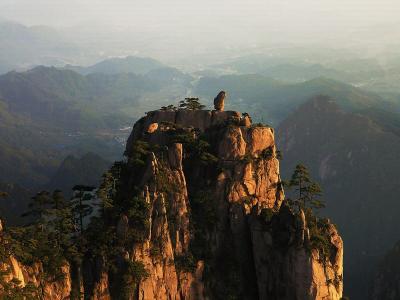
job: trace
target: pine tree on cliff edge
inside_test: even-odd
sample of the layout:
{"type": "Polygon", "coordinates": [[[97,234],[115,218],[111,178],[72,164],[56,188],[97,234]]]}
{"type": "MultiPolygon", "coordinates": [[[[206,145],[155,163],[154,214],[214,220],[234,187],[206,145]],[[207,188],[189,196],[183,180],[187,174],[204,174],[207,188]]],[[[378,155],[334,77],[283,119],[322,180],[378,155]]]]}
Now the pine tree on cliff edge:
{"type": "Polygon", "coordinates": [[[311,180],[308,169],[302,164],[298,164],[295,168],[294,172],[290,180],[288,185],[289,189],[293,188],[297,193],[297,197],[293,202],[301,209],[305,209],[307,206],[313,209],[317,209],[321,208],[325,206],[321,198],[322,191],[319,185],[311,180]]]}

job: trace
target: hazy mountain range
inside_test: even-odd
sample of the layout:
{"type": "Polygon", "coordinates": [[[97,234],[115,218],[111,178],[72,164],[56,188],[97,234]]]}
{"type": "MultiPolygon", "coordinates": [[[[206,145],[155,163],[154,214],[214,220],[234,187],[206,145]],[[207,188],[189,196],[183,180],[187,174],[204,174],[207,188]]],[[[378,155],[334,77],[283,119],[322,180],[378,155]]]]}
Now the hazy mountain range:
{"type": "MultiPolygon", "coordinates": [[[[243,45],[236,39],[228,41],[226,35],[224,44],[220,45],[217,37],[209,36],[207,41],[193,39],[189,45],[184,37],[170,32],[162,34],[149,30],[141,32],[113,31],[105,26],[95,32],[92,25],[68,28],[56,28],[45,26],[26,26],[12,21],[0,20],[0,74],[13,70],[26,70],[38,65],[42,65],[62,67],[66,65],[70,68],[86,73],[96,69],[111,71],[110,66],[116,67],[115,71],[129,70],[130,66],[126,60],[117,67],[118,62],[112,61],[95,64],[110,57],[125,57],[131,55],[156,57],[171,64],[192,72],[209,70],[218,74],[259,74],[286,81],[303,81],[322,76],[346,82],[381,93],[398,93],[399,70],[400,66],[399,45],[396,41],[396,36],[380,43],[378,41],[388,31],[386,27],[372,28],[368,31],[354,32],[345,40],[349,41],[356,37],[358,42],[366,38],[371,41],[371,34],[377,44],[369,47],[356,47],[350,43],[345,45],[336,43],[332,45],[313,43],[293,43],[274,42],[243,45]],[[374,35],[375,30],[380,33],[374,35]]],[[[145,71],[149,66],[162,67],[166,63],[159,63],[148,59],[135,65],[138,74],[138,64],[142,63],[145,71]]]]}
{"type": "Polygon", "coordinates": [[[0,20],[0,73],[4,73],[11,70],[18,69],[25,69],[37,65],[51,65],[62,66],[74,57],[79,59],[80,53],[79,48],[76,44],[69,40],[59,32],[51,27],[39,26],[28,27],[18,23],[0,20]]]}

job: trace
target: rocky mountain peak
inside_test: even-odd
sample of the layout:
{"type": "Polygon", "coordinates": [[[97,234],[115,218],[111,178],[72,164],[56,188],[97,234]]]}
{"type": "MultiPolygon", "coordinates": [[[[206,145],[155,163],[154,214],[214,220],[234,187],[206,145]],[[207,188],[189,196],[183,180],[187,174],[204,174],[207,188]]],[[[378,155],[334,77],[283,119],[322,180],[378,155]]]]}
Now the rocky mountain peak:
{"type": "Polygon", "coordinates": [[[104,211],[100,227],[96,228],[94,246],[102,236],[108,248],[99,254],[98,248],[89,248],[81,266],[82,282],[71,287],[81,286],[88,299],[340,299],[342,295],[343,253],[342,241],[335,228],[328,220],[320,220],[309,211],[294,207],[285,201],[273,128],[260,124],[251,124],[250,116],[235,111],[180,109],[150,111],[135,124],[126,146],[126,160],[113,166],[101,189],[109,206],[104,211]]]}
{"type": "MultiPolygon", "coordinates": [[[[330,252],[329,258],[314,244],[315,224],[308,225],[303,210],[297,212],[286,205],[279,171],[279,163],[273,128],[259,124],[252,124],[248,115],[233,111],[183,110],[152,111],[136,123],[127,144],[125,153],[129,160],[137,159],[138,145],[143,142],[153,149],[148,157],[141,181],[146,199],[153,204],[153,211],[161,209],[156,215],[166,215],[165,219],[155,224],[152,232],[164,232],[157,239],[169,240],[170,246],[160,251],[175,258],[176,277],[169,278],[173,282],[165,282],[165,290],[174,291],[167,296],[198,299],[225,297],[236,297],[240,299],[340,299],[342,295],[343,253],[342,241],[333,224],[326,223],[326,245],[330,252]],[[162,193],[157,183],[162,176],[164,181],[174,186],[173,191],[162,193]],[[192,263],[192,269],[180,269],[178,260],[183,257],[192,263]],[[191,289],[183,290],[181,278],[189,279],[191,289]]],[[[149,279],[153,284],[141,284],[138,288],[142,294],[164,296],[151,288],[157,279],[149,279]]],[[[147,261],[147,269],[163,269],[165,277],[171,271],[153,261],[147,261]]],[[[146,256],[141,248],[140,257],[146,256]]],[[[154,237],[149,236],[150,245],[154,237]]]]}

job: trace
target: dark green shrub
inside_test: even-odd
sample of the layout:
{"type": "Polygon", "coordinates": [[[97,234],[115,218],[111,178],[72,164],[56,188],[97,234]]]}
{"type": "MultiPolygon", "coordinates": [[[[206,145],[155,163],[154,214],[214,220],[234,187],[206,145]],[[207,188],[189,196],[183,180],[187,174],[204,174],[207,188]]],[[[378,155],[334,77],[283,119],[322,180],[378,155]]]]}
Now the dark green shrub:
{"type": "Polygon", "coordinates": [[[135,166],[144,166],[147,157],[150,152],[150,146],[147,142],[138,140],[133,144],[129,159],[130,162],[135,166]]]}
{"type": "Polygon", "coordinates": [[[196,260],[192,254],[188,253],[184,254],[175,256],[175,266],[177,267],[178,271],[189,272],[193,272],[195,271],[197,266],[196,261],[196,260]]]}
{"type": "Polygon", "coordinates": [[[149,274],[142,262],[133,261],[126,260],[121,271],[120,269],[121,275],[120,281],[118,284],[116,290],[118,297],[118,299],[125,300],[131,299],[134,294],[138,284],[149,276],[149,274]]]}
{"type": "Polygon", "coordinates": [[[167,106],[163,106],[159,109],[162,111],[173,111],[177,110],[177,107],[171,104],[167,106]]]}
{"type": "Polygon", "coordinates": [[[260,213],[260,217],[265,221],[268,223],[270,222],[275,213],[275,211],[273,209],[269,208],[263,208],[260,213]]]}
{"type": "Polygon", "coordinates": [[[268,159],[272,157],[273,155],[273,149],[272,147],[273,146],[269,147],[263,150],[261,153],[260,157],[264,159],[268,159]]]}

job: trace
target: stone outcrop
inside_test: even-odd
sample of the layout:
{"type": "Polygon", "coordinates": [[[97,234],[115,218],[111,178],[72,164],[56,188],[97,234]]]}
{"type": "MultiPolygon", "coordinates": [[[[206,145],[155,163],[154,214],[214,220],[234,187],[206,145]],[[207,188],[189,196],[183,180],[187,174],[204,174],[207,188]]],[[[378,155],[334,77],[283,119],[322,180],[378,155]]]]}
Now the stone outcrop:
{"type": "Polygon", "coordinates": [[[223,91],[221,91],[214,99],[214,106],[215,110],[219,111],[223,111],[224,109],[224,103],[226,95],[227,94],[223,91]]]}

